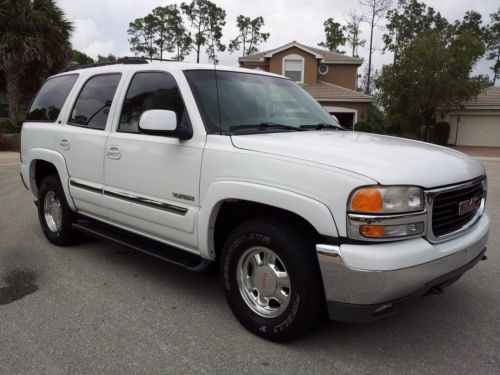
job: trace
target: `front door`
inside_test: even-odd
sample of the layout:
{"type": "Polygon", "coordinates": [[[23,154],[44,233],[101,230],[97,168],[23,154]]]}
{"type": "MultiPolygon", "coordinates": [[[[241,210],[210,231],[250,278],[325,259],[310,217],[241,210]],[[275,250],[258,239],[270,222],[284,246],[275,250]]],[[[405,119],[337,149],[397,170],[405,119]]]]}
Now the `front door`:
{"type": "Polygon", "coordinates": [[[203,149],[206,137],[197,133],[189,140],[181,140],[160,135],[150,135],[142,133],[138,126],[140,117],[146,110],[161,109],[171,110],[176,113],[178,125],[191,126],[189,116],[179,89],[173,76],[165,72],[146,71],[135,73],[131,79],[117,121],[116,130],[110,134],[106,145],[104,198],[110,220],[127,229],[132,230],[186,249],[196,251],[197,241],[195,226],[199,202],[199,181],[203,149]]]}

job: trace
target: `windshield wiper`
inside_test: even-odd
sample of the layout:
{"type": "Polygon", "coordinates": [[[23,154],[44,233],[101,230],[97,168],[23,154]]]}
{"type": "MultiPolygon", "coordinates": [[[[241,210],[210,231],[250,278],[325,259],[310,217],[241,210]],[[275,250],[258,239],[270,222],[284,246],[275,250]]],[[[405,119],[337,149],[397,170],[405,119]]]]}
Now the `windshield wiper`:
{"type": "Polygon", "coordinates": [[[298,127],[270,122],[261,122],[263,123],[255,124],[249,124],[233,126],[230,127],[230,131],[239,130],[239,129],[243,130],[254,129],[264,129],[262,130],[271,129],[284,129],[296,131],[303,131],[302,127],[298,127]]]}
{"type": "Polygon", "coordinates": [[[343,127],[331,124],[323,123],[317,123],[319,124],[309,125],[301,125],[300,128],[303,129],[309,129],[320,130],[325,129],[340,130],[344,130],[344,128],[343,127]]]}

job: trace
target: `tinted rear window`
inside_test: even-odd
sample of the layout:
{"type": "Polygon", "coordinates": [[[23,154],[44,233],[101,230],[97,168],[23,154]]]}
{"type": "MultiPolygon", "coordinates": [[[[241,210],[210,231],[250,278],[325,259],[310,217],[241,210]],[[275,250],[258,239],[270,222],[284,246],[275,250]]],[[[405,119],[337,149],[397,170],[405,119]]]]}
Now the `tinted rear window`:
{"type": "Polygon", "coordinates": [[[51,78],[45,82],[39,91],[26,116],[26,121],[32,121],[55,122],[57,119],[66,99],[78,78],[78,75],[67,75],[51,78]]]}

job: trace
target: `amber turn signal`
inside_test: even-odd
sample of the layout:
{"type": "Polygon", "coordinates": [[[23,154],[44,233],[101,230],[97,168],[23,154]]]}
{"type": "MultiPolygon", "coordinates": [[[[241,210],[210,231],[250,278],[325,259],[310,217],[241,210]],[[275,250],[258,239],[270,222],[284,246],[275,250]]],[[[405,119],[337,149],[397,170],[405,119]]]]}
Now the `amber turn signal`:
{"type": "Polygon", "coordinates": [[[385,228],[384,226],[370,225],[364,225],[360,227],[360,234],[364,236],[365,237],[371,237],[373,238],[384,237],[385,232],[385,228]]]}
{"type": "Polygon", "coordinates": [[[355,193],[351,200],[351,204],[350,211],[369,212],[382,212],[383,208],[383,199],[379,189],[375,188],[364,188],[355,192],[355,193]]]}

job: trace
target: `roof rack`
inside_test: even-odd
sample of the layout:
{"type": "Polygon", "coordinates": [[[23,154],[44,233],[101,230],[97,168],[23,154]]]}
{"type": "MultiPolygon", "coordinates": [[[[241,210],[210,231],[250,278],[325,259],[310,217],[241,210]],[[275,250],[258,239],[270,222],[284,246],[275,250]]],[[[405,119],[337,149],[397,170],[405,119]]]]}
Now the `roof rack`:
{"type": "Polygon", "coordinates": [[[162,59],[158,58],[140,57],[123,57],[113,61],[108,61],[98,62],[90,64],[78,65],[80,64],[71,65],[60,71],[62,72],[66,72],[83,69],[112,65],[123,64],[146,64],[150,61],[175,61],[177,60],[162,59]]]}

